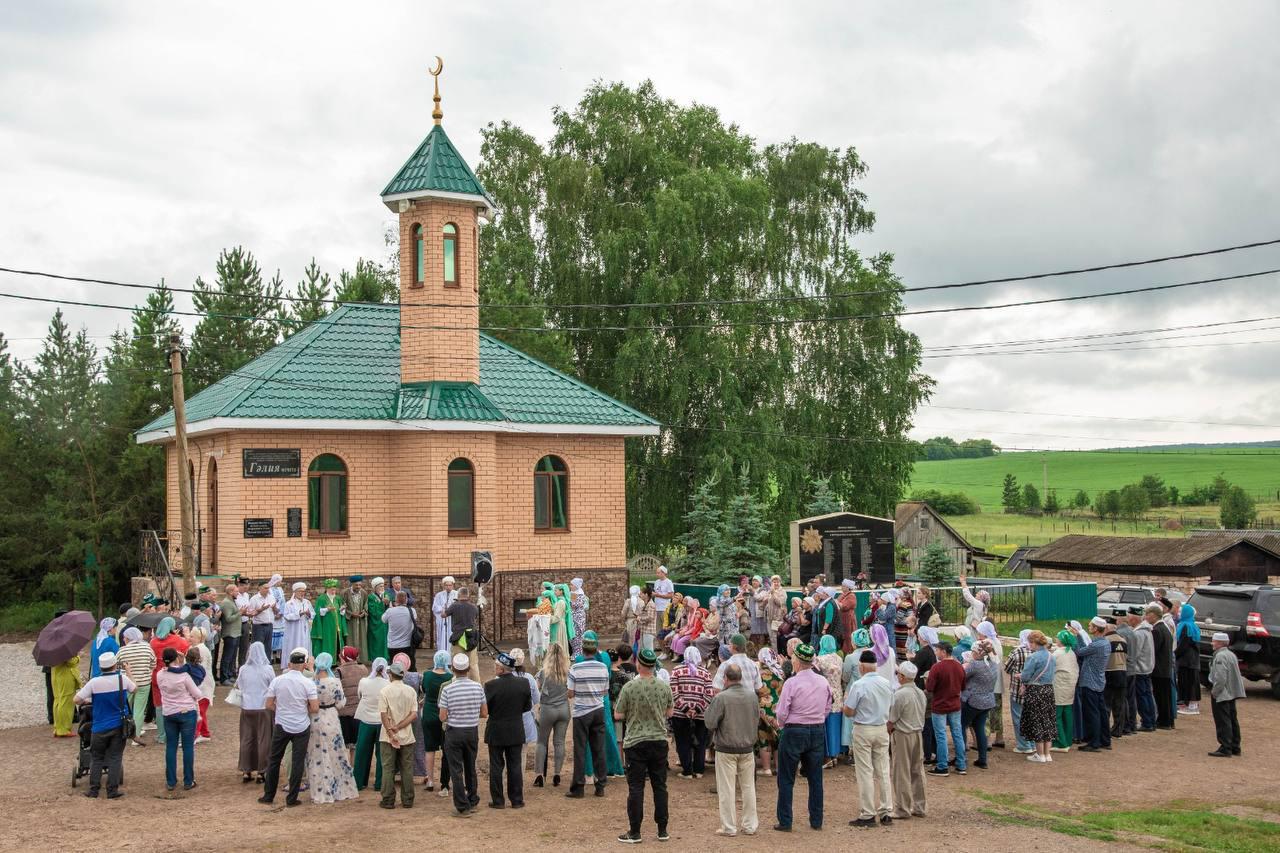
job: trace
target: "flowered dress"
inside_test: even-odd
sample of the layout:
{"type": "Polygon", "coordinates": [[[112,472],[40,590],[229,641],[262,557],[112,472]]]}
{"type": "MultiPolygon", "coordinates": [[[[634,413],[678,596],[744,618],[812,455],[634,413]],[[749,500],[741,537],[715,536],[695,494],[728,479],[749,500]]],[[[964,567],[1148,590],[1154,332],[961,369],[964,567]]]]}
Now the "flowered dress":
{"type": "Polygon", "coordinates": [[[759,669],[764,695],[760,698],[761,717],[755,749],[775,748],[778,743],[776,708],[784,679],[776,674],[766,665],[761,665],[759,669]]]}
{"type": "Polygon", "coordinates": [[[325,678],[316,683],[320,709],[313,717],[306,757],[306,778],[313,803],[329,803],[354,798],[358,795],[339,720],[338,709],[346,704],[346,698],[340,681],[334,678],[325,678]]]}
{"type": "Polygon", "coordinates": [[[582,653],[582,636],[587,629],[587,611],[589,607],[589,600],[585,592],[570,596],[570,607],[574,630],[574,637],[570,640],[573,656],[576,657],[582,653]]]}

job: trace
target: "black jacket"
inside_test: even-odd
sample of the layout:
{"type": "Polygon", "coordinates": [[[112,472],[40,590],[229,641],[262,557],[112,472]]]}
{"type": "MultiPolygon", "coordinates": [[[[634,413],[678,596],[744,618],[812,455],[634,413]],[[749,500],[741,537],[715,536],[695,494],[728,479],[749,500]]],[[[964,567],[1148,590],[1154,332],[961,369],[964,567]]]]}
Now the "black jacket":
{"type": "Polygon", "coordinates": [[[1153,626],[1154,669],[1151,674],[1153,678],[1159,678],[1168,679],[1172,678],[1173,662],[1173,640],[1168,628],[1162,621],[1157,621],[1153,626]]]}
{"type": "Polygon", "coordinates": [[[532,710],[531,689],[528,680],[521,675],[507,673],[498,676],[486,683],[484,687],[489,714],[485,731],[484,742],[496,746],[510,746],[522,744],[526,741],[522,713],[532,710]]]}

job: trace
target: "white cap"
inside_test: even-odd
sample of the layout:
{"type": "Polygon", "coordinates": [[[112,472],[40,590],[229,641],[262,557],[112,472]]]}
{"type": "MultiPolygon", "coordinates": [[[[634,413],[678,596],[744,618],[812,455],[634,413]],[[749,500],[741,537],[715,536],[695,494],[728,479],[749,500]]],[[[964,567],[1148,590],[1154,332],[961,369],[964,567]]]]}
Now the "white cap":
{"type": "Polygon", "coordinates": [[[450,575],[451,576],[446,576],[442,579],[442,583],[447,584],[456,584],[454,577],[450,575]]]}
{"type": "MultiPolygon", "coordinates": [[[[1231,641],[1229,635],[1223,632],[1215,632],[1210,639],[1214,642],[1230,643],[1231,641]]],[[[103,666],[108,666],[104,662],[103,666]]]]}
{"type": "Polygon", "coordinates": [[[379,576],[380,577],[374,577],[371,582],[371,587],[375,587],[381,585],[385,585],[385,582],[383,578],[379,576]]]}
{"type": "Polygon", "coordinates": [[[914,679],[918,673],[918,669],[916,665],[909,661],[904,661],[898,665],[897,670],[899,674],[909,679],[914,679]]]}
{"type": "Polygon", "coordinates": [[[291,588],[293,591],[304,590],[308,587],[304,582],[299,581],[294,583],[291,588]]]}
{"type": "Polygon", "coordinates": [[[116,654],[111,652],[105,652],[99,655],[98,660],[100,668],[105,669],[113,668],[116,664],[117,658],[116,654]]]}
{"type": "Polygon", "coordinates": [[[657,571],[660,572],[664,575],[668,573],[668,568],[664,565],[659,565],[657,571]]]}
{"type": "Polygon", "coordinates": [[[1096,616],[1090,620],[1090,624],[1095,627],[1105,629],[1108,624],[1104,618],[1096,616]]]}
{"type": "Polygon", "coordinates": [[[296,647],[290,652],[290,658],[300,655],[307,658],[311,656],[310,650],[304,647],[296,647]]]}
{"type": "Polygon", "coordinates": [[[470,659],[467,654],[459,653],[452,658],[452,668],[456,671],[467,671],[470,666],[470,659]]]}

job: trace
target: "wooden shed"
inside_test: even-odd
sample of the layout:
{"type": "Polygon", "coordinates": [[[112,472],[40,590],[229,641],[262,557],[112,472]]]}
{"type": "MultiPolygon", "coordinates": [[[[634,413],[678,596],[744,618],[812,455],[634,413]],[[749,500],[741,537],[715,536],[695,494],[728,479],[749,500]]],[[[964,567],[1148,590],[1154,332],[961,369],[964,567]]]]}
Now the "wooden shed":
{"type": "Polygon", "coordinates": [[[1029,556],[1033,578],[1040,580],[1090,581],[1102,586],[1118,583],[1139,583],[1189,590],[1198,584],[1213,581],[1255,583],[1280,582],[1280,553],[1264,542],[1237,537],[1207,537],[1161,538],[1094,536],[1072,534],[1041,547],[1029,556]]]}
{"type": "Polygon", "coordinates": [[[907,549],[912,572],[918,571],[926,549],[933,541],[940,541],[951,555],[954,572],[967,574],[973,571],[976,559],[1000,559],[973,546],[925,501],[905,501],[896,505],[894,524],[895,540],[898,545],[907,549]]]}

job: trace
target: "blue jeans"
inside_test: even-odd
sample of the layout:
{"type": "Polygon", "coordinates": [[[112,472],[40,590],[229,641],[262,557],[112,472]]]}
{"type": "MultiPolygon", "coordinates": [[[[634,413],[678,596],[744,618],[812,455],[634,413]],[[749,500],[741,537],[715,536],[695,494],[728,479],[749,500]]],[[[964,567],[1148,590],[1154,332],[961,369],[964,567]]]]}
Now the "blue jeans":
{"type": "Polygon", "coordinates": [[[810,725],[786,725],[780,733],[778,751],[778,771],[777,820],[779,825],[789,828],[792,824],[792,797],[797,768],[804,773],[809,785],[808,801],[809,821],[812,828],[821,828],[823,821],[823,766],[825,750],[825,723],[810,725]]]}
{"type": "Polygon", "coordinates": [[[1108,710],[1103,691],[1098,691],[1087,688],[1081,688],[1081,702],[1083,707],[1085,736],[1088,746],[1095,748],[1110,747],[1111,740],[1108,710]]]}
{"type": "Polygon", "coordinates": [[[944,714],[935,713],[931,715],[933,729],[936,745],[937,769],[946,771],[949,761],[949,754],[946,736],[949,727],[956,751],[956,766],[958,770],[967,770],[964,733],[961,723],[961,711],[956,711],[944,714]]]}
{"type": "MultiPolygon", "coordinates": [[[[974,708],[966,702],[962,706],[961,716],[962,720],[962,730],[973,728],[978,756],[977,765],[985,765],[987,761],[988,741],[986,726],[987,720],[991,709],[978,709],[974,708]]],[[[963,769],[958,760],[956,765],[963,769]]]]}
{"type": "Polygon", "coordinates": [[[163,721],[166,738],[165,744],[166,748],[165,755],[166,785],[170,790],[177,786],[177,753],[180,739],[183,755],[183,780],[184,788],[194,784],[194,741],[198,715],[195,710],[164,716],[163,721]]]}
{"type": "Polygon", "coordinates": [[[222,681],[234,681],[238,671],[238,654],[241,637],[223,637],[221,658],[219,675],[222,681]]]}
{"type": "Polygon", "coordinates": [[[1016,749],[1029,752],[1034,750],[1035,745],[1022,737],[1020,724],[1023,708],[1023,703],[1015,701],[1010,701],[1010,707],[1011,717],[1016,739],[1016,749]]]}
{"type": "Polygon", "coordinates": [[[1147,730],[1155,728],[1157,714],[1152,685],[1151,675],[1137,675],[1133,678],[1137,707],[1141,728],[1147,730]]]}

